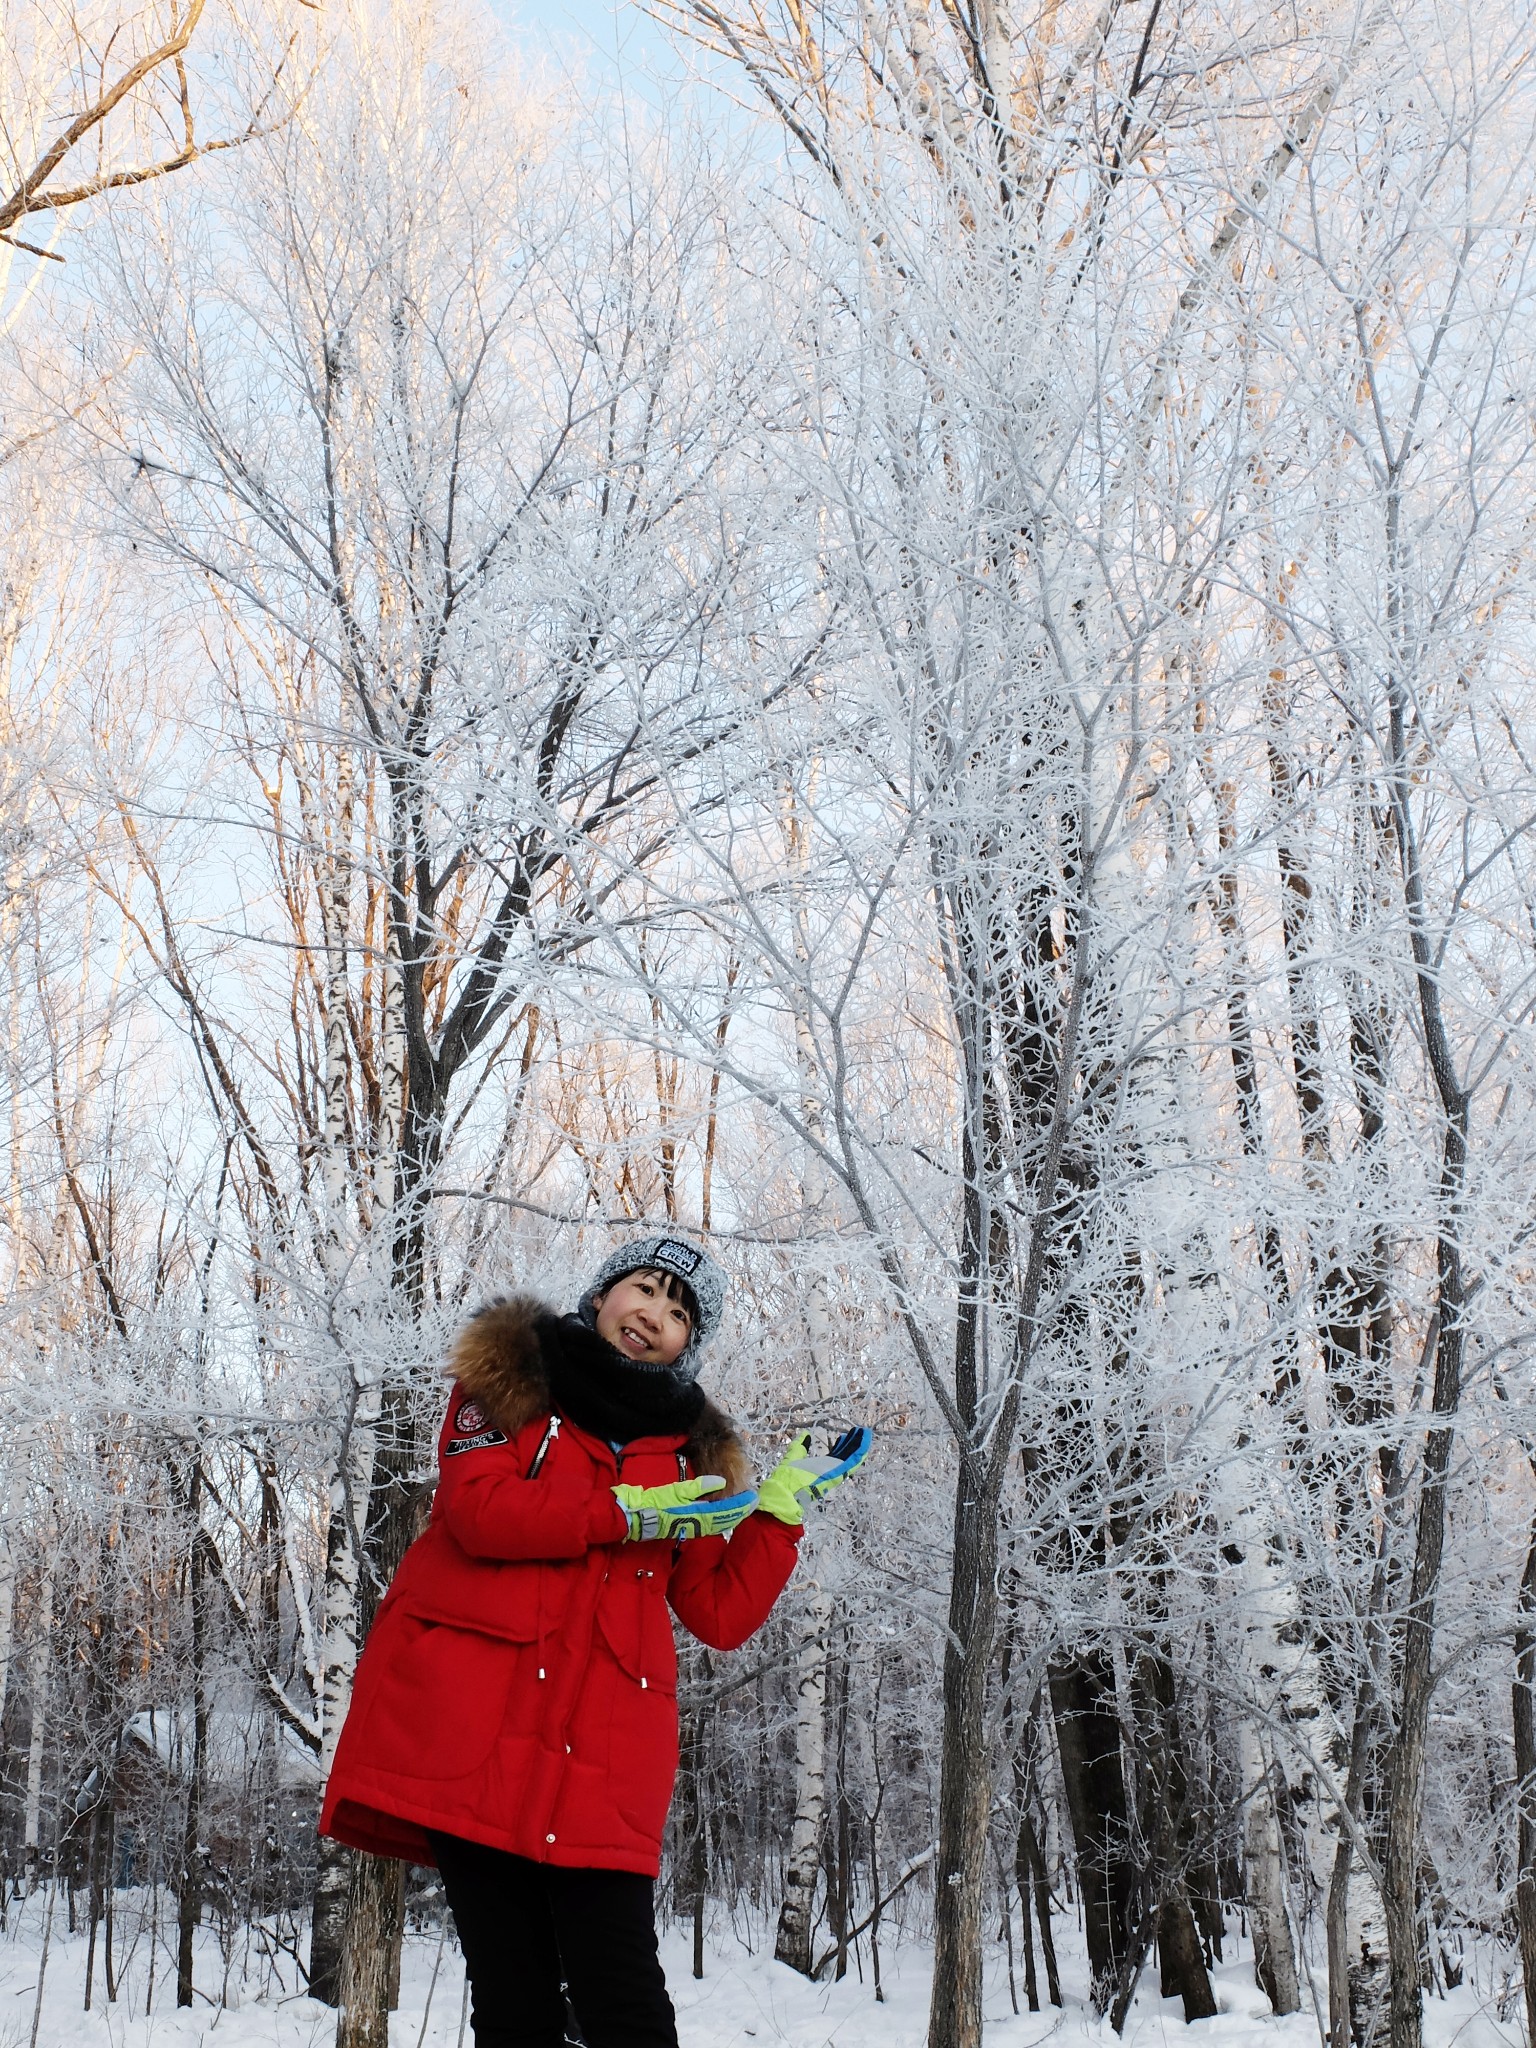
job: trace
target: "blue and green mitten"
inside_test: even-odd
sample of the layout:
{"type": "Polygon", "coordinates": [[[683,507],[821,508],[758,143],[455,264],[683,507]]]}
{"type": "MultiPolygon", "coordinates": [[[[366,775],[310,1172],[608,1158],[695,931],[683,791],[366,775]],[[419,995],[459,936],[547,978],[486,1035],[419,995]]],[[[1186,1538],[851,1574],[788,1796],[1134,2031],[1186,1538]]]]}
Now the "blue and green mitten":
{"type": "Polygon", "coordinates": [[[726,1483],[720,1476],[707,1475],[663,1486],[647,1488],[621,1484],[612,1489],[629,1523],[626,1541],[677,1541],[702,1536],[730,1534],[753,1510],[759,1497],[749,1490],[714,1501],[702,1497],[719,1491],[726,1483]]]}
{"type": "Polygon", "coordinates": [[[854,1426],[831,1442],[828,1457],[809,1456],[810,1432],[805,1432],[791,1445],[775,1469],[764,1482],[757,1499],[758,1507],[790,1527],[803,1523],[805,1503],[822,1500],[868,1457],[874,1434],[867,1426],[854,1426]]]}

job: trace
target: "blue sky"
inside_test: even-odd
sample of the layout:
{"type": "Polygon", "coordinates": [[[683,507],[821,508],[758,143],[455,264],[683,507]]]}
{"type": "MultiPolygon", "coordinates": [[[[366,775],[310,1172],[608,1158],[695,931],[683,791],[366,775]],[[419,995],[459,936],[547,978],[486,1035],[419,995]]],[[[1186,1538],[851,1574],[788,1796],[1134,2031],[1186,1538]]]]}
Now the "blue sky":
{"type": "Polygon", "coordinates": [[[521,38],[536,46],[543,46],[601,71],[616,66],[624,71],[675,70],[679,63],[668,39],[635,0],[492,0],[495,13],[521,38]]]}

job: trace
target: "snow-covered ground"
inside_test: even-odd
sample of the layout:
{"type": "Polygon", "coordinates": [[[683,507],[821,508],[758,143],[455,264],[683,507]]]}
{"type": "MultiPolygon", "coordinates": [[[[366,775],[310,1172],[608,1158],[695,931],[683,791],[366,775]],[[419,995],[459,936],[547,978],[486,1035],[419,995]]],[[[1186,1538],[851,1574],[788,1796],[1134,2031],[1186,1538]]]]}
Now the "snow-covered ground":
{"type": "MultiPolygon", "coordinates": [[[[886,1948],[881,1955],[886,2003],[876,2004],[866,1948],[863,1983],[853,1970],[842,1984],[810,1985],[762,1951],[752,1952],[723,1928],[708,1952],[704,1979],[692,1979],[690,1950],[681,1935],[669,1935],[664,1944],[667,1972],[678,2009],[681,2048],[922,2048],[931,1960],[919,1945],[886,1948]]],[[[64,1937],[55,1922],[35,2039],[39,2048],[331,2048],[335,2014],[286,1988],[268,1972],[262,1995],[244,1995],[232,1966],[228,2004],[221,2009],[202,1996],[189,2012],[174,2008],[174,1975],[162,1946],[150,2012],[146,1935],[130,1948],[115,2004],[104,2007],[98,1954],[93,2012],[83,2011],[86,1945],[83,1936],[64,1937]]],[[[1177,2002],[1158,1998],[1154,1979],[1144,1981],[1123,2038],[1127,2048],[1317,2048],[1320,2033],[1311,2011],[1277,2021],[1256,1989],[1246,1944],[1232,1940],[1216,1977],[1219,2015],[1186,2031],[1177,2002]]],[[[435,1938],[411,1937],[403,1960],[401,2005],[391,2028],[391,2048],[459,2048],[464,1972],[451,1941],[440,1951],[435,1938]]],[[[1068,1991],[1066,2010],[1014,2016],[1002,1956],[988,1979],[987,2048],[1115,2048],[1113,2034],[1087,2011],[1081,1996],[1081,1970],[1064,1954],[1068,1991]]],[[[0,2048],[27,2048],[33,2037],[42,1931],[37,1899],[27,1903],[0,1942],[0,2048]]],[[[1426,2003],[1426,2048],[1521,2048],[1524,2035],[1512,2002],[1502,2025],[1490,1996],[1465,1989],[1426,2003]]],[[[200,1937],[198,1981],[212,1993],[225,1981],[225,1958],[211,1929],[200,1937]]],[[[280,1957],[278,1967],[291,1986],[293,1963],[280,1957]]],[[[238,1967],[250,1967],[250,1952],[241,1942],[238,1967]]]]}

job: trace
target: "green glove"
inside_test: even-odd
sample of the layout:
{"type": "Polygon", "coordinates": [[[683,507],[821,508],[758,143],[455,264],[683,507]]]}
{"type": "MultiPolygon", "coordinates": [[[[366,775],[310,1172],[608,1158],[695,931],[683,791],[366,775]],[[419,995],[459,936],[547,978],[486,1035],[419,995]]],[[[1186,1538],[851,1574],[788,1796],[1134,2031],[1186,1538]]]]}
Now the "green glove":
{"type": "Polygon", "coordinates": [[[700,1501],[703,1495],[718,1492],[726,1483],[720,1476],[708,1475],[659,1487],[645,1488],[620,1484],[611,1489],[629,1520],[626,1541],[683,1540],[699,1536],[730,1534],[754,1509],[758,1497],[749,1491],[714,1501],[700,1501]]]}
{"type": "Polygon", "coordinates": [[[840,1435],[830,1446],[829,1458],[809,1457],[810,1432],[803,1433],[791,1446],[761,1488],[757,1506],[787,1525],[798,1526],[803,1522],[805,1502],[825,1499],[867,1456],[873,1441],[872,1430],[858,1425],[840,1435]]]}

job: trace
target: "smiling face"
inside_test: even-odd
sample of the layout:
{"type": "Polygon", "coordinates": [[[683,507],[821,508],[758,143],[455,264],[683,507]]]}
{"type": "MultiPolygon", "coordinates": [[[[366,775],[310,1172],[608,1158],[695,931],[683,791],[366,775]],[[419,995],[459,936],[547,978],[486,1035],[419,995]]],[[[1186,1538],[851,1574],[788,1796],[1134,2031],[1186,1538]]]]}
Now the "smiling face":
{"type": "Polygon", "coordinates": [[[597,1333],[624,1356],[638,1362],[661,1366],[672,1365],[687,1347],[694,1323],[683,1285],[673,1274],[656,1269],[640,1269],[619,1279],[604,1293],[593,1297],[597,1333]]]}

